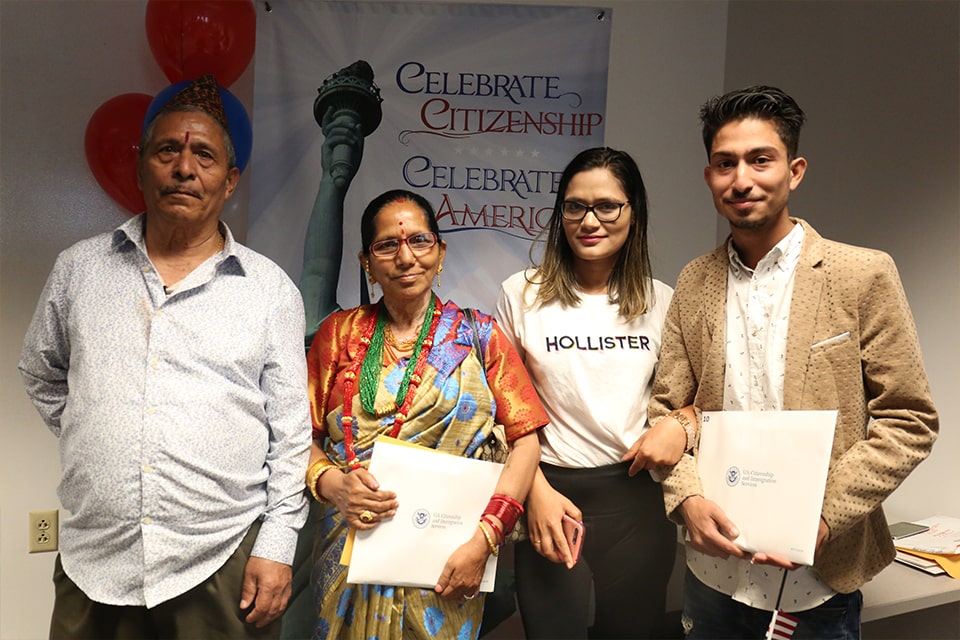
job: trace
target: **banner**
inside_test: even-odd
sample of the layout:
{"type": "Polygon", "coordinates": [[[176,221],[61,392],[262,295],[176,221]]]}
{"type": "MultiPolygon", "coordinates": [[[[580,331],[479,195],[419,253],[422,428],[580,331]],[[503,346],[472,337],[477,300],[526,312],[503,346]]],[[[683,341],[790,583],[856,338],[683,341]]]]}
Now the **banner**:
{"type": "Polygon", "coordinates": [[[492,311],[501,280],[528,266],[531,244],[549,220],[562,167],[580,150],[603,144],[611,13],[609,9],[538,6],[383,2],[275,1],[258,15],[250,210],[247,243],[279,263],[304,291],[309,325],[336,308],[360,304],[367,285],[359,264],[361,213],[370,199],[390,188],[410,189],[424,196],[436,209],[447,253],[438,294],[461,305],[492,311]],[[324,140],[330,138],[326,159],[339,178],[322,180],[324,140]],[[326,137],[321,125],[326,117],[329,130],[326,137]],[[309,245],[304,269],[304,241],[309,245]]]}

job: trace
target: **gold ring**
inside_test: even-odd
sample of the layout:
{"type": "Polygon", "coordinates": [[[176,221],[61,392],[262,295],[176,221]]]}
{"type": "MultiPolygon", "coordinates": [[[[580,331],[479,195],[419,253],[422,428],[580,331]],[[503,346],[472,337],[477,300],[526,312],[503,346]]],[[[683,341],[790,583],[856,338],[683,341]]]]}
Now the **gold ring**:
{"type": "Polygon", "coordinates": [[[359,514],[359,520],[364,523],[367,524],[371,523],[374,519],[374,515],[370,510],[365,510],[359,514]]]}
{"type": "Polygon", "coordinates": [[[537,539],[539,540],[534,540],[531,542],[535,545],[537,545],[541,544],[541,540],[537,539]]]}

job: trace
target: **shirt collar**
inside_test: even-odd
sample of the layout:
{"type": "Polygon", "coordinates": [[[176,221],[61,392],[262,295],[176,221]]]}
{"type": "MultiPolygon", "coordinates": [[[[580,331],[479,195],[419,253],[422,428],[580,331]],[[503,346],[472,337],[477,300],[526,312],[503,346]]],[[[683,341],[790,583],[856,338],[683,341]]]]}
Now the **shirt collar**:
{"type": "Polygon", "coordinates": [[[112,240],[112,245],[115,250],[119,250],[125,243],[130,243],[139,248],[146,254],[144,242],[143,226],[145,223],[145,214],[141,213],[131,218],[126,222],[114,230],[112,240]]]}
{"type": "MultiPolygon", "coordinates": [[[[131,218],[114,230],[112,241],[113,249],[118,250],[126,243],[131,243],[142,251],[144,255],[147,255],[144,239],[145,212],[131,218]]],[[[224,242],[223,253],[224,259],[231,257],[238,262],[241,262],[236,250],[238,246],[231,231],[224,221],[220,220],[218,223],[220,232],[224,235],[224,242]]]]}
{"type": "MultiPolygon", "coordinates": [[[[791,231],[774,246],[758,263],[757,268],[765,264],[775,264],[782,271],[789,271],[795,267],[799,260],[800,252],[804,235],[804,230],[801,224],[795,223],[791,231]]],[[[737,277],[748,276],[756,271],[743,264],[732,242],[732,237],[727,240],[727,251],[731,272],[737,277]]]]}

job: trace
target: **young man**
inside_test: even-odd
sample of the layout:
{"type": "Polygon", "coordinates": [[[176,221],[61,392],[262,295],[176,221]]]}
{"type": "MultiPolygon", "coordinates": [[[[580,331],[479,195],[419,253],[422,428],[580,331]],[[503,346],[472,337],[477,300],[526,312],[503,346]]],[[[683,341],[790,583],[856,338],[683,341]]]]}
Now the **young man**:
{"type": "Polygon", "coordinates": [[[799,567],[768,553],[747,554],[731,542],[738,530],[718,505],[704,498],[696,468],[696,449],[675,465],[663,482],[667,515],[688,532],[683,622],[689,638],[763,638],[775,606],[800,618],[794,638],[858,638],[863,584],[891,562],[895,553],[880,504],[930,452],[939,426],[923,365],[916,330],[894,263],[886,253],[825,240],[807,222],[788,216],[789,194],[801,184],[808,163],[796,154],[804,113],[790,96],[773,87],[754,86],[711,99],[700,110],[709,164],[703,173],[718,213],[729,221],[730,236],[722,246],[688,264],[680,275],[664,330],[663,346],[650,407],[651,421],[692,402],[699,410],[839,410],[819,529],[814,567],[799,567]]]}
{"type": "Polygon", "coordinates": [[[137,174],[147,211],[110,232],[77,243],[59,255],[26,336],[19,366],[32,401],[60,443],[62,474],[59,495],[65,510],[54,577],[56,596],[50,635],[57,638],[234,638],[279,636],[280,619],[290,593],[291,569],[297,535],[308,510],[302,487],[311,434],[303,349],[304,311],[297,288],[277,265],[236,242],[219,215],[240,179],[229,124],[214,76],[205,76],[183,89],[145,126],[137,174]]]}

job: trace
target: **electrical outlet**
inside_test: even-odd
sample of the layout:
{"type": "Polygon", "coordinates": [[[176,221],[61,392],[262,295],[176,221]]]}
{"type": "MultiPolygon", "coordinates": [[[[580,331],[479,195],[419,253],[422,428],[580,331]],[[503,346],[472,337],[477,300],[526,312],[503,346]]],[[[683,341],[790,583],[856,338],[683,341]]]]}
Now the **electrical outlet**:
{"type": "Polygon", "coordinates": [[[29,528],[28,549],[30,553],[54,551],[58,550],[58,510],[35,511],[29,513],[29,528]]]}

